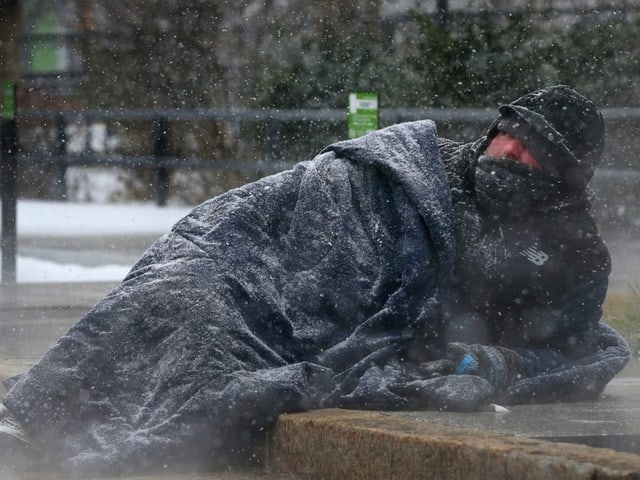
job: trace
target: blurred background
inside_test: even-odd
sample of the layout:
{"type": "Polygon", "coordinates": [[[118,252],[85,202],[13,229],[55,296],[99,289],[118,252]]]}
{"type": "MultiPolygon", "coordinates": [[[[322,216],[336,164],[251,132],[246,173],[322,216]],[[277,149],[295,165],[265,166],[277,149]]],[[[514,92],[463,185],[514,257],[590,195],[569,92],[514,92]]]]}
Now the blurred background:
{"type": "Polygon", "coordinates": [[[377,92],[380,100],[380,126],[417,118],[434,118],[441,135],[465,141],[479,137],[495,115],[497,104],[513,100],[525,92],[550,84],[569,84],[593,99],[603,110],[607,122],[608,142],[604,162],[593,183],[598,197],[595,207],[603,226],[631,231],[638,226],[640,91],[640,1],[624,0],[428,0],[167,0],[162,2],[146,0],[1,0],[0,5],[0,82],[15,82],[17,95],[18,197],[24,199],[108,202],[145,201],[190,205],[314,155],[322,146],[347,137],[347,105],[349,92],[377,92]]]}

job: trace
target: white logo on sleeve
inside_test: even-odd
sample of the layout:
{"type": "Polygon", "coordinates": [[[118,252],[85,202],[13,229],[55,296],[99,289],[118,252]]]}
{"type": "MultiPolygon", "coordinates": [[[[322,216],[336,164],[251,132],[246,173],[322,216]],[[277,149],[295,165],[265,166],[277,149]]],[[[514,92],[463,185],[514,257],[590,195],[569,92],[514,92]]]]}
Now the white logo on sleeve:
{"type": "Polygon", "coordinates": [[[549,255],[542,251],[535,248],[531,246],[521,251],[520,254],[526,258],[535,265],[540,266],[544,265],[549,259],[549,255]]]}

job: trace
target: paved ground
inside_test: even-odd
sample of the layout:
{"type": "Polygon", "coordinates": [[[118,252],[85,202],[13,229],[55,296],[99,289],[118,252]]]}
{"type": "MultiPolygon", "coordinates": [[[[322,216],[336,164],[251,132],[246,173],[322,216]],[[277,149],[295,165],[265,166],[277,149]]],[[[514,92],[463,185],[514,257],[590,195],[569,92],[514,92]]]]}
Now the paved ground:
{"type": "Polygon", "coordinates": [[[110,283],[61,284],[19,284],[12,286],[0,285],[0,378],[4,378],[23,371],[43,354],[66,330],[116,284],[110,283]]]}
{"type": "Polygon", "coordinates": [[[531,405],[510,407],[508,412],[496,413],[491,411],[477,412],[471,415],[443,412],[404,412],[387,413],[391,416],[409,418],[421,422],[430,422],[524,437],[583,444],[640,454],[640,378],[621,375],[609,384],[601,400],[597,402],[582,402],[548,405],[531,405]]]}
{"type": "Polygon", "coordinates": [[[612,273],[610,277],[610,291],[618,293],[629,293],[634,289],[640,290],[640,238],[636,236],[632,236],[620,233],[604,233],[603,236],[611,253],[612,261],[612,273]]]}

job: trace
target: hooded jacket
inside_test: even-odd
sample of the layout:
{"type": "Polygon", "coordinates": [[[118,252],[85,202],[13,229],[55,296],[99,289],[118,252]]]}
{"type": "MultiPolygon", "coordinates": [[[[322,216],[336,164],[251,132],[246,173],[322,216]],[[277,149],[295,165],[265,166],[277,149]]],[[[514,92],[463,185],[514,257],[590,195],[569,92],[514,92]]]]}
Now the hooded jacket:
{"type": "Polygon", "coordinates": [[[590,212],[590,204],[585,190],[558,189],[553,196],[537,190],[537,176],[530,174],[524,197],[498,193],[488,201],[482,196],[483,182],[496,182],[488,187],[498,191],[500,183],[525,181],[522,166],[513,161],[513,165],[483,171],[478,159],[487,143],[485,138],[473,144],[465,144],[439,139],[441,156],[450,182],[454,212],[457,250],[450,297],[443,309],[442,321],[445,334],[444,342],[469,341],[509,348],[513,353],[519,377],[532,377],[597,351],[598,323],[600,319],[611,267],[609,254],[590,212]]]}

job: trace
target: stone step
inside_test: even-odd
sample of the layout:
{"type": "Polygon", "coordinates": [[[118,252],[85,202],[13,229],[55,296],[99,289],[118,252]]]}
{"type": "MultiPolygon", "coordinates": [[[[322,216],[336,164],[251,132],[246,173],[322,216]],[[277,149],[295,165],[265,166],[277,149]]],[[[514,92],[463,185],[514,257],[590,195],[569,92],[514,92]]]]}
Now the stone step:
{"type": "MultiPolygon", "coordinates": [[[[390,480],[411,480],[422,478],[445,480],[499,480],[526,479],[537,480],[560,479],[575,480],[640,478],[640,455],[572,443],[558,443],[521,435],[501,433],[494,430],[455,425],[437,418],[437,411],[423,419],[416,413],[406,415],[377,412],[334,410],[320,410],[301,414],[283,415],[278,419],[269,446],[269,467],[272,471],[293,474],[309,480],[390,480]]],[[[548,419],[563,422],[551,410],[548,419]]],[[[491,413],[500,424],[499,415],[510,415],[491,413]]]]}

